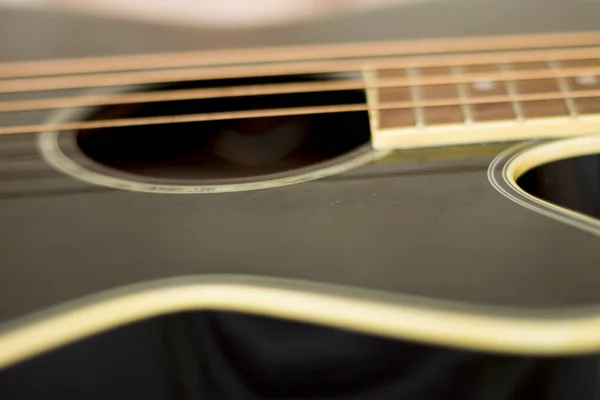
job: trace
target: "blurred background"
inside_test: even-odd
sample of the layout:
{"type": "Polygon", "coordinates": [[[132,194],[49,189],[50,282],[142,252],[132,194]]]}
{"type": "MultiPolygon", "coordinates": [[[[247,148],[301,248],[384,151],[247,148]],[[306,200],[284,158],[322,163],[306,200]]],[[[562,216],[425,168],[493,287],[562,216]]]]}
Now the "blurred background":
{"type": "Polygon", "coordinates": [[[156,0],[152,1],[146,0],[0,0],[0,5],[7,4],[25,7],[48,7],[58,9],[85,11],[83,12],[112,15],[123,18],[147,20],[161,23],[185,25],[191,24],[214,25],[238,27],[242,26],[283,24],[294,21],[317,18],[334,13],[343,13],[359,12],[365,9],[381,7],[389,4],[410,3],[433,1],[450,1],[448,0],[284,0],[156,0]]]}

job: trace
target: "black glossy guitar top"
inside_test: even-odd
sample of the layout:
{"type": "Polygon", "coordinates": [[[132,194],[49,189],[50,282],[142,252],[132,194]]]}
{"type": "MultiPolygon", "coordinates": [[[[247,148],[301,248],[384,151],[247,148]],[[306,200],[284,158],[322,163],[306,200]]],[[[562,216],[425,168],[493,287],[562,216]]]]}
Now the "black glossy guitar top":
{"type": "MultiPolygon", "coordinates": [[[[38,135],[0,136],[0,260],[0,349],[18,348],[3,360],[7,364],[37,352],[24,344],[35,339],[35,324],[66,316],[68,310],[79,310],[133,294],[206,285],[199,299],[181,289],[172,304],[163,297],[139,300],[149,308],[128,313],[128,305],[113,305],[86,322],[83,313],[69,322],[80,327],[39,343],[42,350],[87,335],[82,326],[92,322],[94,332],[122,323],[105,319],[115,310],[121,310],[123,322],[168,312],[206,307],[263,313],[401,337],[472,347],[497,348],[508,351],[565,352],[600,348],[600,329],[579,345],[561,339],[536,348],[532,340],[497,343],[489,335],[504,322],[535,331],[560,318],[596,317],[600,299],[600,239],[598,235],[533,211],[502,196],[488,179],[488,168],[495,156],[513,144],[464,146],[451,149],[399,151],[326,178],[273,188],[228,193],[172,194],[148,193],[112,189],[77,180],[51,167],[40,155],[38,135]],[[413,311],[447,319],[448,329],[426,336],[415,321],[405,324],[393,315],[408,315],[413,311]],[[471,334],[489,338],[476,344],[450,328],[453,323],[467,331],[469,322],[482,323],[482,330],[471,334]],[[361,301],[346,321],[334,317],[350,310],[335,308],[335,298],[361,301]],[[298,306],[310,303],[312,312],[298,306]]],[[[435,37],[591,30],[597,28],[600,5],[587,1],[495,1],[457,1],[399,7],[283,28],[246,31],[226,31],[157,27],[75,15],[5,10],[0,12],[0,60],[15,60],[198,49],[435,37]]],[[[368,144],[368,118],[359,114],[294,122],[311,129],[353,138],[348,148],[333,147],[327,134],[305,146],[311,150],[258,173],[274,173],[312,166],[332,156],[343,158],[351,148],[368,144]]],[[[153,174],[149,165],[158,160],[150,153],[134,160],[122,155],[91,154],[122,142],[88,132],[79,136],[79,145],[62,133],[58,142],[67,156],[80,159],[85,151],[99,169],[122,168],[124,174],[153,174]]],[[[210,171],[188,171],[191,175],[175,177],[188,180],[218,174],[243,179],[238,170],[215,163],[210,171]]],[[[41,113],[26,120],[45,121],[48,116],[41,113]]],[[[190,125],[181,129],[205,129],[206,125],[190,125]]],[[[141,116],[147,109],[126,111],[141,116]]],[[[159,150],[160,131],[152,148],[159,150]]],[[[176,146],[167,149],[175,153],[184,151],[176,146]]],[[[26,117],[13,115],[10,122],[26,117]]]]}

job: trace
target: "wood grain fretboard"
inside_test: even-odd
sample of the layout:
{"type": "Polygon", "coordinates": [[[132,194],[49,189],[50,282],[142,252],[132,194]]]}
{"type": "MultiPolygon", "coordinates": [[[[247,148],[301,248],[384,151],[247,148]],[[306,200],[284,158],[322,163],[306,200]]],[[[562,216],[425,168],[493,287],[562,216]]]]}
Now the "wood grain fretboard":
{"type": "Polygon", "coordinates": [[[435,146],[478,142],[528,139],[542,137],[553,137],[600,132],[600,78],[594,73],[572,73],[576,71],[599,69],[600,59],[579,59],[575,60],[554,60],[537,62],[492,63],[488,64],[370,70],[364,74],[368,89],[368,101],[372,126],[374,147],[381,149],[435,146]],[[409,84],[387,88],[384,82],[400,78],[409,84]],[[453,83],[435,84],[436,81],[446,81],[453,77],[453,83]],[[399,106],[386,109],[386,104],[399,106]]]}

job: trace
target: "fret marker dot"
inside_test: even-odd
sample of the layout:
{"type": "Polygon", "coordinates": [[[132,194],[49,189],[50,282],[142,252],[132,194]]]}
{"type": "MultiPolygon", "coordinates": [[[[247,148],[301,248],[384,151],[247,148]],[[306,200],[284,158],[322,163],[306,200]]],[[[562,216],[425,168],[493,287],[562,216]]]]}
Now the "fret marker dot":
{"type": "Polygon", "coordinates": [[[588,75],[580,75],[575,78],[576,83],[583,86],[590,86],[595,85],[598,81],[597,77],[595,75],[591,75],[587,74],[588,75]]]}
{"type": "Polygon", "coordinates": [[[493,90],[495,85],[493,81],[489,80],[478,80],[473,83],[473,86],[475,90],[483,92],[489,91],[493,90]]]}

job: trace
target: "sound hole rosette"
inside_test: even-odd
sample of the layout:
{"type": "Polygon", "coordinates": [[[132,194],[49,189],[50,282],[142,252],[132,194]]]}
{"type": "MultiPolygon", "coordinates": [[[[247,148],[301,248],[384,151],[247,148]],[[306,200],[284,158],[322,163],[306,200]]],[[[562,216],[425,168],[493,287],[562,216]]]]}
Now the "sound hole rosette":
{"type": "Polygon", "coordinates": [[[520,205],[533,211],[596,235],[600,237],[600,220],[550,202],[532,195],[519,186],[517,180],[527,172],[545,164],[565,159],[596,154],[600,154],[600,134],[591,134],[564,139],[541,141],[532,141],[521,143],[510,148],[499,154],[490,164],[487,172],[488,180],[495,189],[508,199],[520,205]]]}
{"type": "MultiPolygon", "coordinates": [[[[363,144],[350,151],[327,160],[281,172],[238,178],[194,179],[160,178],[139,175],[108,166],[94,160],[84,153],[77,143],[77,131],[49,131],[38,134],[37,145],[41,158],[49,165],[72,178],[85,182],[115,189],[149,193],[186,194],[219,193],[246,191],[272,188],[316,180],[345,172],[371,162],[390,152],[373,150],[370,143],[363,144]]],[[[79,109],[61,109],[52,114],[45,123],[52,124],[86,120],[96,108],[88,107],[79,109]]],[[[123,93],[123,90],[113,91],[94,91],[94,94],[108,94],[123,93]]],[[[173,124],[173,129],[177,129],[177,124],[173,124]]]]}

